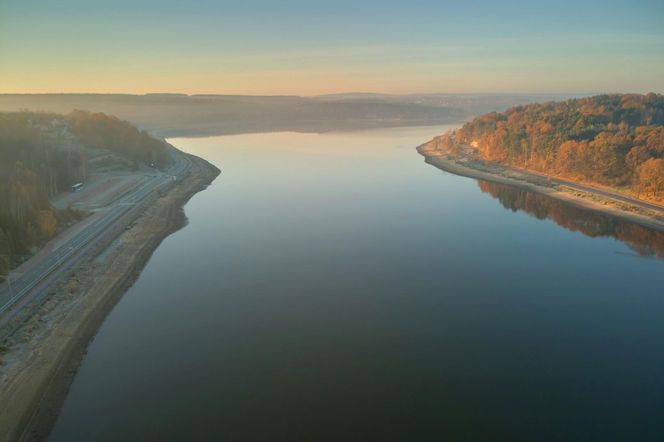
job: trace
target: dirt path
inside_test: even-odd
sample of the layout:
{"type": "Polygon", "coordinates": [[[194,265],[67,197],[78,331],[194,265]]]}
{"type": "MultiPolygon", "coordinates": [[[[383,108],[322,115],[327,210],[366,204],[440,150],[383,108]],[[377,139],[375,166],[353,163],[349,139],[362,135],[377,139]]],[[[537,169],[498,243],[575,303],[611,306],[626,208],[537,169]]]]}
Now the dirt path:
{"type": "Polygon", "coordinates": [[[485,167],[464,159],[460,159],[449,153],[443,153],[437,150],[434,142],[430,142],[418,147],[418,152],[425,157],[426,162],[440,169],[457,175],[510,185],[546,195],[569,203],[576,206],[601,212],[660,231],[664,231],[664,208],[645,202],[634,200],[626,196],[584,185],[557,179],[550,179],[545,176],[517,169],[500,166],[496,167],[485,167]]]}
{"type": "Polygon", "coordinates": [[[0,349],[0,441],[31,440],[44,440],[55,422],[77,369],[88,345],[106,316],[136,279],[154,251],[163,239],[186,224],[183,206],[196,193],[207,187],[219,173],[218,169],[201,159],[192,157],[192,170],[188,176],[154,201],[145,211],[141,213],[129,228],[102,253],[85,260],[52,288],[51,292],[39,305],[35,306],[8,329],[0,330],[5,339],[0,349]]]}
{"type": "Polygon", "coordinates": [[[610,188],[598,187],[598,186],[570,181],[559,177],[550,177],[547,175],[536,172],[509,166],[502,166],[507,170],[511,170],[526,175],[547,179],[553,185],[561,185],[584,192],[594,193],[598,195],[613,199],[622,202],[647,210],[651,210],[660,213],[664,215],[664,206],[652,202],[640,200],[618,192],[610,188]]]}

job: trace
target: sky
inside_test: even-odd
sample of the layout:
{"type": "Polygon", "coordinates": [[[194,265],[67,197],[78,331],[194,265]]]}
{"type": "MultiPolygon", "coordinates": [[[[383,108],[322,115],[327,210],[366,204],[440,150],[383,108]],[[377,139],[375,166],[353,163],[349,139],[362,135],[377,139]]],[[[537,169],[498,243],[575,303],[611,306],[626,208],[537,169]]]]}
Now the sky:
{"type": "Polygon", "coordinates": [[[664,93],[664,0],[559,0],[555,1],[423,0],[338,0],[334,1],[268,0],[0,0],[0,93],[85,92],[118,93],[208,93],[266,95],[312,95],[347,92],[418,93],[548,93],[653,92],[664,93]]]}

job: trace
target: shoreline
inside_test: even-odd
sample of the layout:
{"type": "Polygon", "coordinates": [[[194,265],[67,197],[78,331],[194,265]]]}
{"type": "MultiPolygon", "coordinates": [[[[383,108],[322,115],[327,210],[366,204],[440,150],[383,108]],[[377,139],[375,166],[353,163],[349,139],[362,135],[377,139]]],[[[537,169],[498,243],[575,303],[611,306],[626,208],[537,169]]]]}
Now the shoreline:
{"type": "Polygon", "coordinates": [[[0,353],[0,441],[29,441],[46,439],[57,419],[72,382],[89,345],[109,313],[136,280],[154,252],[165,238],[184,227],[187,221],[183,208],[190,198],[207,187],[221,173],[217,168],[200,158],[182,152],[192,161],[192,171],[174,186],[157,194],[127,226],[123,232],[55,283],[49,295],[39,302],[13,324],[13,330],[4,336],[9,344],[0,353]]]}
{"type": "Polygon", "coordinates": [[[568,188],[564,185],[556,186],[546,183],[543,177],[523,171],[510,171],[512,176],[507,176],[481,168],[470,167],[467,162],[456,159],[453,154],[440,151],[436,149],[434,140],[417,147],[417,152],[425,158],[425,162],[444,171],[457,175],[480,180],[509,185],[541,194],[570,204],[583,209],[594,211],[635,223],[645,227],[664,232],[664,210],[658,212],[651,210],[649,215],[639,213],[635,213],[636,207],[631,207],[627,210],[620,207],[627,207],[629,203],[622,202],[600,194],[568,188]]]}

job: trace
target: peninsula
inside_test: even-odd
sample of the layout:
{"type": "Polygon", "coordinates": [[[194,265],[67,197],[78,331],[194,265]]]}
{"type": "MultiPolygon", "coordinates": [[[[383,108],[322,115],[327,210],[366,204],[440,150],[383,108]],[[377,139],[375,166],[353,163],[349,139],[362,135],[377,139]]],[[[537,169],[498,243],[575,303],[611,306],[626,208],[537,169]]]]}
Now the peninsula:
{"type": "Polygon", "coordinates": [[[495,112],[478,117],[459,128],[439,136],[418,147],[418,152],[424,156],[427,162],[448,172],[493,182],[512,185],[548,195],[575,205],[597,210],[659,230],[664,230],[664,96],[656,94],[638,95],[619,95],[615,94],[514,107],[504,112],[495,112]]]}

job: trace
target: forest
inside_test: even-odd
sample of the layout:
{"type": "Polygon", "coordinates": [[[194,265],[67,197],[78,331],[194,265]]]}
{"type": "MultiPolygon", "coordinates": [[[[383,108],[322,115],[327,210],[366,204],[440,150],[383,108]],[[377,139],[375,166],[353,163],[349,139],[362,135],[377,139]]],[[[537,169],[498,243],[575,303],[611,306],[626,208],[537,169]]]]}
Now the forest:
{"type": "Polygon", "coordinates": [[[70,130],[80,143],[86,147],[107,149],[126,156],[138,163],[151,164],[163,166],[169,163],[170,159],[166,149],[167,144],[163,141],[153,137],[146,132],[138,129],[129,122],[101,113],[91,113],[86,111],[74,110],[66,117],[70,130]]]}
{"type": "Polygon", "coordinates": [[[75,111],[65,116],[46,113],[21,112],[0,114],[0,282],[11,267],[18,264],[37,247],[41,246],[55,235],[60,227],[80,218],[81,214],[73,209],[56,210],[50,203],[50,198],[59,192],[66,191],[75,183],[85,181],[88,173],[88,148],[103,148],[126,156],[138,163],[165,165],[169,160],[166,143],[138,130],[129,123],[107,115],[75,111]]]}
{"type": "Polygon", "coordinates": [[[664,95],[651,93],[646,95],[632,94],[606,95],[514,107],[504,112],[494,112],[476,118],[456,130],[435,139],[440,148],[458,151],[463,147],[472,150],[479,159],[493,161],[578,181],[627,189],[640,198],[658,201],[664,200],[664,95]]]}

